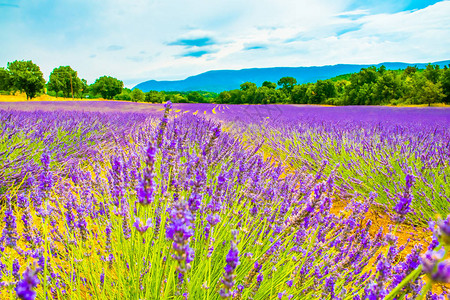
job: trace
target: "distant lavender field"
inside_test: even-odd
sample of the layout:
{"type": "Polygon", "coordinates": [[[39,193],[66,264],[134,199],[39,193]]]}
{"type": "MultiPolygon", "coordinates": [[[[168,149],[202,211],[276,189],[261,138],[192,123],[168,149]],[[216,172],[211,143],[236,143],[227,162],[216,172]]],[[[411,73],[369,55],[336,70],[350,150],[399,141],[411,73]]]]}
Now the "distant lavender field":
{"type": "MultiPolygon", "coordinates": [[[[388,121],[396,123],[435,124],[445,126],[450,126],[450,108],[434,108],[422,107],[418,108],[406,107],[360,106],[328,107],[324,106],[292,105],[240,105],[190,104],[178,103],[174,105],[174,110],[188,111],[192,113],[198,111],[198,116],[205,115],[209,117],[213,116],[224,121],[258,122],[265,121],[295,121],[301,119],[328,121],[377,121],[381,122],[388,121]]],[[[51,111],[58,110],[71,111],[118,112],[138,112],[162,115],[163,104],[136,103],[120,101],[35,101],[33,102],[0,102],[0,109],[7,110],[32,111],[36,110],[51,111]]]]}
{"type": "Polygon", "coordinates": [[[444,299],[430,290],[433,282],[448,282],[450,263],[432,250],[440,243],[448,249],[450,238],[450,219],[439,221],[450,213],[450,141],[449,110],[430,108],[334,107],[271,105],[264,106],[199,104],[140,104],[111,101],[85,101],[81,102],[30,102],[0,103],[0,215],[4,224],[0,240],[0,299],[7,299],[116,299],[118,294],[127,299],[377,299],[417,299],[420,294],[428,299],[444,299]],[[437,220],[441,236],[435,235],[426,255],[420,256],[426,245],[416,244],[405,253],[395,230],[412,225],[423,226],[430,219],[437,220]],[[387,235],[366,212],[381,208],[393,226],[387,235]],[[341,211],[333,210],[335,201],[344,202],[341,211]]]}

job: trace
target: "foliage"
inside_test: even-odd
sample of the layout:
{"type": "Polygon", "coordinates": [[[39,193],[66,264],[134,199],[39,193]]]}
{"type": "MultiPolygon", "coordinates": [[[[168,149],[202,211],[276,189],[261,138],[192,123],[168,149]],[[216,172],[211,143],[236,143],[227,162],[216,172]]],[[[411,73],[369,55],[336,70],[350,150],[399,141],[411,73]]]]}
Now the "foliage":
{"type": "Polygon", "coordinates": [[[91,90],[96,94],[100,94],[103,98],[108,99],[112,99],[117,95],[121,93],[123,88],[123,82],[113,77],[107,76],[103,76],[99,78],[90,86],[91,90]]]}
{"type": "Polygon", "coordinates": [[[7,66],[10,76],[11,83],[12,89],[18,91],[25,92],[27,96],[27,99],[31,99],[35,97],[39,93],[43,91],[45,85],[45,81],[43,77],[43,74],[38,66],[31,61],[17,61],[8,62],[7,66]]]}
{"type": "Polygon", "coordinates": [[[289,77],[283,77],[278,82],[279,87],[274,94],[276,84],[266,81],[259,87],[250,82],[242,83],[239,90],[233,90],[221,92],[215,102],[219,103],[242,104],[265,104],[278,103],[311,104],[356,105],[421,104],[430,104],[442,101],[449,102],[450,96],[450,69],[446,67],[441,70],[438,65],[428,65],[425,70],[419,70],[415,67],[408,67],[404,70],[387,70],[383,65],[379,68],[374,67],[364,68],[358,73],[346,74],[335,77],[328,80],[319,80],[314,83],[297,84],[295,78],[289,77]]]}
{"type": "Polygon", "coordinates": [[[77,95],[81,97],[86,90],[86,81],[82,82],[82,80],[78,77],[77,72],[73,70],[70,66],[61,66],[56,68],[51,72],[50,77],[48,84],[48,90],[53,91],[58,95],[58,92],[61,91],[64,97],[68,98],[72,96],[77,95]]]}
{"type": "Polygon", "coordinates": [[[12,84],[10,74],[7,69],[6,71],[4,68],[0,68],[0,91],[10,91],[12,87],[11,84],[12,84]]]}
{"type": "Polygon", "coordinates": [[[164,102],[165,98],[165,94],[162,92],[152,91],[148,91],[150,92],[145,93],[145,100],[146,102],[155,103],[160,103],[164,102]]]}
{"type": "Polygon", "coordinates": [[[143,102],[145,99],[145,95],[143,91],[142,93],[142,90],[136,88],[134,89],[133,89],[130,95],[131,97],[131,101],[136,102],[143,102]]]}
{"type": "Polygon", "coordinates": [[[294,86],[297,82],[297,81],[295,78],[291,77],[282,77],[277,83],[279,87],[280,85],[282,89],[285,94],[290,95],[292,91],[294,86]]]}

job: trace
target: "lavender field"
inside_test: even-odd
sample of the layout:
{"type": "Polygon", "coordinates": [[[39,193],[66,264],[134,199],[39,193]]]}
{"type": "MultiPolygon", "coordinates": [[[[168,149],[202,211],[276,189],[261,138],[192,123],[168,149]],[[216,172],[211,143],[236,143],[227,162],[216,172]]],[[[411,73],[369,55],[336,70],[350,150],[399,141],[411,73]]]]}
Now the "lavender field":
{"type": "Polygon", "coordinates": [[[0,299],[358,299],[445,299],[450,279],[450,263],[447,259],[450,246],[450,110],[446,108],[333,107],[278,105],[152,104],[108,101],[85,101],[81,102],[0,102],[0,216],[3,222],[0,243],[0,299]],[[411,232],[427,232],[423,240],[404,243],[405,228],[411,232]],[[371,214],[375,212],[385,217],[384,227],[371,214]]]}

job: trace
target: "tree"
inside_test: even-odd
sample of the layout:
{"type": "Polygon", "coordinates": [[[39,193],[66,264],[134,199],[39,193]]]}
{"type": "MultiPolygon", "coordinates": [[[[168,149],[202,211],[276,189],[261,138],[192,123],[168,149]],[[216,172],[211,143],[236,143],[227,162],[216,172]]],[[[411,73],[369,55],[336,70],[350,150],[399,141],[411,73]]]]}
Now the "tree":
{"type": "Polygon", "coordinates": [[[56,92],[56,97],[60,90],[65,98],[67,98],[76,94],[80,94],[83,88],[83,83],[79,77],[77,76],[77,72],[73,70],[70,66],[61,66],[56,68],[51,72],[50,77],[48,84],[48,89],[56,92]]]}
{"type": "Polygon", "coordinates": [[[11,78],[9,73],[8,70],[4,69],[5,68],[0,68],[0,91],[10,91],[12,87],[11,84],[11,78]]]}
{"type": "Polygon", "coordinates": [[[108,99],[113,99],[114,96],[119,94],[122,92],[123,86],[123,82],[113,77],[107,76],[103,76],[99,78],[91,85],[91,87],[92,91],[96,94],[100,94],[103,98],[108,99]]]}
{"type": "Polygon", "coordinates": [[[423,77],[420,73],[416,73],[414,77],[413,87],[411,91],[411,96],[412,100],[419,104],[428,104],[428,106],[431,106],[431,103],[436,103],[441,101],[445,96],[443,92],[442,86],[440,82],[436,84],[429,80],[424,76],[423,77]]]}
{"type": "Polygon", "coordinates": [[[86,80],[85,79],[81,79],[81,85],[80,98],[83,98],[84,96],[89,94],[89,85],[88,85],[86,80]]]}
{"type": "Polygon", "coordinates": [[[205,100],[203,96],[198,92],[196,91],[192,91],[194,92],[190,92],[187,96],[189,102],[196,103],[201,103],[205,102],[205,100]]]}
{"type": "Polygon", "coordinates": [[[294,86],[291,96],[291,99],[292,103],[297,104],[304,104],[308,103],[308,99],[307,95],[308,85],[306,84],[300,84],[302,85],[298,85],[294,86]]]}
{"type": "Polygon", "coordinates": [[[371,104],[377,105],[390,103],[393,100],[397,100],[402,97],[403,97],[404,93],[403,88],[404,88],[404,84],[400,76],[398,76],[392,71],[387,71],[381,76],[379,76],[377,82],[373,86],[373,100],[371,104]]]}
{"type": "Polygon", "coordinates": [[[444,68],[443,73],[441,78],[441,82],[444,94],[446,95],[444,99],[444,102],[449,103],[450,101],[450,68],[446,68],[448,67],[444,68]]]}
{"type": "Polygon", "coordinates": [[[411,75],[417,72],[417,66],[411,67],[413,66],[409,66],[404,70],[404,74],[407,76],[411,75]]]}
{"type": "Polygon", "coordinates": [[[249,82],[244,82],[244,83],[240,85],[240,89],[243,91],[257,90],[256,89],[257,87],[255,83],[249,82]]]}
{"type": "Polygon", "coordinates": [[[314,86],[314,96],[312,100],[312,103],[317,104],[324,103],[327,99],[335,97],[337,95],[336,88],[333,82],[329,80],[318,80],[314,86]]]}
{"type": "Polygon", "coordinates": [[[438,65],[434,65],[428,64],[426,68],[423,73],[425,77],[426,78],[435,84],[438,82],[440,75],[440,66],[438,65]]]}
{"type": "Polygon", "coordinates": [[[270,89],[276,89],[277,85],[276,83],[268,81],[264,81],[262,85],[264,87],[266,87],[270,89]]]}
{"type": "Polygon", "coordinates": [[[157,103],[161,103],[165,100],[165,96],[164,92],[160,92],[156,91],[153,90],[146,93],[145,94],[145,100],[146,102],[157,103]]]}
{"type": "Polygon", "coordinates": [[[143,91],[139,89],[135,88],[136,89],[133,89],[130,95],[133,102],[143,102],[145,99],[145,95],[143,91]]]}
{"type": "Polygon", "coordinates": [[[222,91],[217,98],[217,102],[221,104],[226,104],[231,103],[231,93],[228,91],[222,91]]]}
{"type": "Polygon", "coordinates": [[[132,93],[131,89],[125,88],[123,88],[121,93],[114,96],[113,99],[116,100],[121,100],[130,101],[132,100],[131,93],[132,93]]]}
{"type": "Polygon", "coordinates": [[[43,74],[38,66],[31,61],[17,61],[12,62],[8,62],[7,66],[11,79],[11,83],[13,90],[25,92],[27,96],[27,100],[36,97],[37,94],[42,91],[45,85],[45,79],[43,78],[43,74]]]}
{"type": "Polygon", "coordinates": [[[286,95],[291,95],[291,93],[297,81],[295,78],[291,77],[283,77],[278,81],[277,85],[283,87],[281,88],[286,95]]]}
{"type": "Polygon", "coordinates": [[[173,103],[188,103],[188,102],[187,98],[182,95],[178,93],[176,94],[167,94],[165,97],[165,101],[171,101],[173,103]]]}

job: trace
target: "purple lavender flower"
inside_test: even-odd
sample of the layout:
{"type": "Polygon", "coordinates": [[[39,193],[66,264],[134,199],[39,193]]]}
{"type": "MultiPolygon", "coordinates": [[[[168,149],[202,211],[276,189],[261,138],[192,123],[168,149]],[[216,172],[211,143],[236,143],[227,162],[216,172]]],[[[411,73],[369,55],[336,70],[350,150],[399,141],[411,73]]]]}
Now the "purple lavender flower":
{"type": "Polygon", "coordinates": [[[167,109],[173,109],[173,105],[171,101],[170,100],[168,101],[164,104],[164,108],[167,109]]]}
{"type": "Polygon", "coordinates": [[[435,282],[450,283],[450,261],[444,260],[445,250],[444,248],[437,251],[429,251],[421,257],[421,263],[423,267],[423,272],[429,275],[430,278],[435,282]]]}
{"type": "Polygon", "coordinates": [[[161,147],[163,142],[163,138],[164,132],[167,126],[168,122],[168,118],[170,111],[172,108],[173,107],[171,102],[169,100],[168,102],[164,104],[165,111],[160,123],[159,126],[157,138],[157,147],[159,148],[161,147]]]}
{"type": "Polygon", "coordinates": [[[17,197],[17,203],[18,207],[23,208],[23,209],[27,208],[28,204],[28,199],[24,196],[26,195],[20,194],[17,197]]]}
{"type": "Polygon", "coordinates": [[[450,215],[446,217],[448,218],[447,219],[438,221],[439,232],[441,233],[444,244],[445,243],[448,245],[450,245],[450,215]]]}
{"type": "Polygon", "coordinates": [[[289,286],[287,287],[292,287],[293,283],[293,280],[289,280],[285,283],[289,286]]]}
{"type": "Polygon", "coordinates": [[[35,293],[34,288],[36,288],[40,282],[38,278],[37,277],[37,272],[30,269],[27,269],[23,274],[22,279],[18,282],[16,287],[15,290],[17,294],[18,298],[25,300],[34,300],[36,296],[36,291],[35,293]]]}
{"type": "Polygon", "coordinates": [[[42,192],[46,193],[52,188],[53,184],[53,175],[51,171],[49,170],[50,162],[50,155],[47,153],[43,153],[41,157],[41,162],[43,166],[43,170],[41,172],[39,176],[39,188],[42,192]]]}
{"type": "Polygon", "coordinates": [[[327,277],[325,281],[325,291],[330,297],[330,299],[334,299],[335,297],[335,288],[336,278],[333,276],[329,276],[331,277],[327,277]]]}
{"type": "Polygon", "coordinates": [[[20,279],[19,270],[20,272],[20,265],[18,260],[16,259],[15,259],[12,266],[12,272],[14,279],[15,277],[17,281],[18,280],[20,279]]]}
{"type": "Polygon", "coordinates": [[[137,216],[133,225],[136,229],[141,235],[145,233],[152,225],[151,218],[148,218],[145,224],[145,226],[142,222],[137,216]]]}
{"type": "Polygon", "coordinates": [[[103,269],[102,272],[100,275],[100,288],[102,289],[104,285],[105,275],[105,273],[103,269]]]}
{"type": "Polygon", "coordinates": [[[231,247],[226,257],[226,266],[224,267],[225,271],[221,280],[224,286],[224,288],[219,291],[220,297],[227,298],[232,296],[232,288],[234,287],[235,281],[234,279],[236,275],[234,273],[235,270],[240,263],[239,260],[239,252],[235,242],[231,240],[231,247]]]}
{"type": "Polygon", "coordinates": [[[183,276],[190,268],[190,264],[194,257],[194,251],[189,244],[191,236],[195,233],[191,229],[193,217],[185,202],[180,201],[175,203],[174,207],[170,211],[171,222],[166,229],[166,237],[174,242],[172,244],[175,253],[171,256],[180,263],[177,268],[179,275],[183,276]]]}
{"type": "Polygon", "coordinates": [[[151,204],[154,199],[155,195],[155,185],[153,180],[154,174],[153,174],[155,159],[155,155],[156,151],[152,144],[150,143],[147,148],[146,153],[146,167],[144,168],[142,177],[138,185],[137,193],[138,199],[140,204],[145,205],[151,204]]]}
{"type": "Polygon", "coordinates": [[[393,218],[394,221],[401,223],[405,221],[406,217],[407,214],[413,211],[411,207],[411,202],[412,204],[413,197],[411,193],[411,188],[414,184],[415,178],[412,174],[407,174],[405,179],[406,183],[403,195],[400,196],[398,201],[396,205],[394,206],[393,210],[394,210],[396,214],[393,218]]]}
{"type": "Polygon", "coordinates": [[[5,226],[3,230],[3,238],[5,238],[5,240],[6,246],[13,247],[15,247],[18,239],[17,234],[17,229],[16,218],[13,213],[13,211],[11,207],[11,202],[9,198],[6,199],[8,199],[8,203],[7,205],[8,209],[6,209],[4,219],[5,226]]]}

